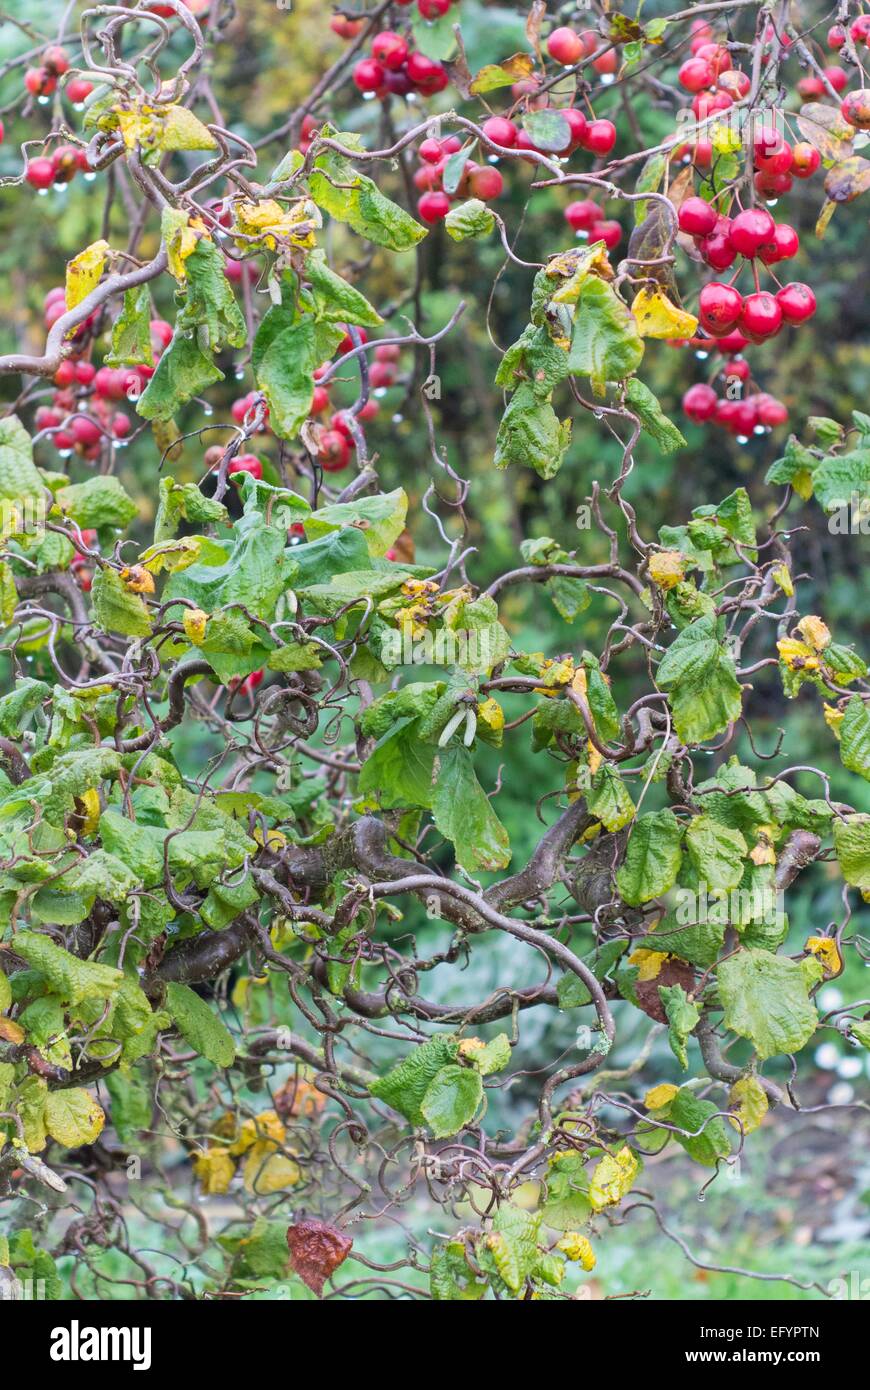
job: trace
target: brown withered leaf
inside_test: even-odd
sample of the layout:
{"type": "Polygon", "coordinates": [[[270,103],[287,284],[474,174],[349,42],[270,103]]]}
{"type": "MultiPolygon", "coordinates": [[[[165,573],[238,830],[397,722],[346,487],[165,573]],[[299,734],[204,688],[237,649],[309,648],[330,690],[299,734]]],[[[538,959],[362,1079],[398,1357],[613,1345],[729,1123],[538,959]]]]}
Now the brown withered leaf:
{"type": "MultiPolygon", "coordinates": [[[[644,220],[633,229],[629,240],[628,259],[637,262],[655,261],[664,254],[672,227],[671,219],[663,203],[657,201],[650,204],[650,209],[644,220]]],[[[672,265],[668,263],[636,266],[634,274],[641,272],[650,279],[656,281],[664,287],[675,302],[679,303],[679,295],[672,265]]]]}
{"type": "Polygon", "coordinates": [[[540,58],[540,29],[542,21],[545,17],[547,9],[546,0],[533,0],[532,6],[527,17],[525,27],[526,36],[531,46],[540,58]]]}
{"type": "Polygon", "coordinates": [[[353,1241],[333,1226],[316,1219],[308,1219],[293,1224],[287,1228],[287,1239],[292,1269],[300,1278],[318,1297],[322,1297],[325,1282],[349,1255],[353,1241]]]}
{"type": "Polygon", "coordinates": [[[811,102],[804,105],[796,116],[797,125],[804,139],[814,146],[825,160],[838,161],[851,154],[854,128],[845,121],[837,108],[823,103],[811,102]]]}
{"type": "Polygon", "coordinates": [[[860,156],[852,156],[831,167],[826,176],[824,187],[828,199],[837,204],[851,202],[870,188],[870,161],[860,156]]]}
{"type": "Polygon", "coordinates": [[[639,1007],[650,1017],[661,1023],[667,1022],[667,1016],[659,992],[659,986],[681,985],[687,993],[691,992],[695,979],[695,973],[691,965],[675,957],[666,960],[655,978],[634,983],[634,991],[639,1007]]]}

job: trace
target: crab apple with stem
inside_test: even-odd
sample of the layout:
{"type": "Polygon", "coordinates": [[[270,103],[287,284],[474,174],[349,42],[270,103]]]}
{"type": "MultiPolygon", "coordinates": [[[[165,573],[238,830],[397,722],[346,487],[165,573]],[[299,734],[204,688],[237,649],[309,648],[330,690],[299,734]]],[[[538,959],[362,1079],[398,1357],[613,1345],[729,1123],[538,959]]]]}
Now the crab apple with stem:
{"type": "Polygon", "coordinates": [[[775,335],[779,330],[783,321],[783,311],[776,297],[768,291],[759,290],[749,295],[744,299],[739,318],[739,327],[751,340],[758,341],[775,335]]]}
{"type": "Polygon", "coordinates": [[[381,63],[372,58],[366,58],[359,61],[354,67],[352,74],[353,81],[361,93],[373,93],[383,88],[386,74],[385,69],[381,63]]]}
{"type": "Polygon", "coordinates": [[[483,165],[475,168],[468,177],[468,191],[470,196],[485,202],[491,201],[499,197],[503,191],[504,185],[503,177],[499,170],[490,165],[483,165]]]}
{"type": "Polygon", "coordinates": [[[731,244],[737,252],[746,258],[753,258],[758,252],[760,247],[772,238],[775,228],[774,219],[766,209],[752,208],[741,212],[732,220],[729,235],[731,244]]]}
{"type": "Polygon", "coordinates": [[[346,40],[350,40],[356,37],[361,31],[364,25],[364,21],[341,15],[333,15],[330,20],[330,29],[340,37],[346,40]]]}
{"type": "Polygon", "coordinates": [[[588,199],[571,202],[564,210],[564,217],[574,231],[589,231],[593,224],[600,219],[601,211],[599,207],[594,201],[588,199]]]}
{"type": "Polygon", "coordinates": [[[55,179],[55,168],[52,160],[44,157],[38,157],[26,163],[25,176],[28,183],[38,190],[45,190],[53,184],[55,179]]]}

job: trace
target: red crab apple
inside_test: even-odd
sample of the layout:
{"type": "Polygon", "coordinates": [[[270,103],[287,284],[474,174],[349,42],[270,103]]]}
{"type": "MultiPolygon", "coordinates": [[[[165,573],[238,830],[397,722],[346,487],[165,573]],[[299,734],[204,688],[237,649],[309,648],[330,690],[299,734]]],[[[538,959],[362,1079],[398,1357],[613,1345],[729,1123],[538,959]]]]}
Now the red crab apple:
{"type": "Polygon", "coordinates": [[[718,215],[710,203],[699,197],[690,197],[683,202],[679,209],[679,226],[681,230],[691,235],[705,237],[712,233],[718,221],[718,215]]]}
{"type": "Polygon", "coordinates": [[[703,327],[715,336],[725,333],[735,325],[740,317],[743,301],[740,292],[732,286],[713,281],[703,287],[699,296],[699,315],[703,327]]]}
{"type": "Polygon", "coordinates": [[[340,471],[347,466],[350,455],[350,447],[347,440],[339,430],[331,429],[324,432],[320,439],[318,453],[318,460],[325,472],[335,472],[340,471]]]}
{"type": "Polygon", "coordinates": [[[740,327],[752,340],[763,339],[775,335],[780,329],[783,319],[783,310],[776,297],[767,291],[759,291],[749,295],[744,299],[739,321],[740,327]]]}
{"type": "Polygon", "coordinates": [[[584,41],[576,31],[565,25],[552,31],[547,40],[547,49],[550,56],[564,66],[573,66],[583,57],[586,51],[584,41]]]}
{"type": "Polygon", "coordinates": [[[263,477],[263,468],[260,460],[255,454],[240,454],[231,460],[227,469],[227,474],[246,473],[258,480],[263,477]]]}
{"type": "Polygon", "coordinates": [[[684,413],[692,420],[700,423],[711,419],[715,412],[718,399],[716,392],[709,385],[698,383],[688,389],[683,396],[682,405],[684,413]]]}
{"type": "Polygon", "coordinates": [[[811,288],[803,282],[790,282],[777,292],[776,300],[785,323],[796,326],[804,322],[814,314],[816,309],[816,298],[811,288]]]}

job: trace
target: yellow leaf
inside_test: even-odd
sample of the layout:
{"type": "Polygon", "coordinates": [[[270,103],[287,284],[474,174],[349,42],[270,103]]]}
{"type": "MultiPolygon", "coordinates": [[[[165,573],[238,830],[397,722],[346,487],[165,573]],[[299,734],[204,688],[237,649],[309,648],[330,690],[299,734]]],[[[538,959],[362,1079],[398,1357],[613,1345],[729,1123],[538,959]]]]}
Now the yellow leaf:
{"type": "Polygon", "coordinates": [[[698,323],[697,318],[674,305],[660,288],[652,291],[644,287],[639,292],[632,303],[632,312],[642,337],[670,340],[692,338],[698,323]]]}
{"type": "Polygon", "coordinates": [[[591,741],[587,739],[587,759],[589,772],[593,777],[603,762],[603,756],[591,741]]]}
{"type": "Polygon", "coordinates": [[[478,704],[477,711],[478,723],[483,725],[493,733],[498,733],[503,729],[505,721],[504,711],[498,702],[494,698],[490,697],[478,704]]]}
{"type": "Polygon", "coordinates": [[[183,210],[166,208],[161,219],[161,229],[168,260],[168,267],[171,273],[180,284],[186,280],[186,260],[193,254],[200,239],[196,223],[189,222],[188,215],[183,210]]]}
{"type": "Polygon", "coordinates": [[[202,547],[201,538],[188,536],[156,544],[146,549],[140,556],[140,564],[152,573],[157,574],[164,570],[169,573],[175,573],[185,569],[197,561],[202,547]]]}
{"type": "Polygon", "coordinates": [[[83,820],[82,835],[92,834],[97,828],[101,813],[101,808],[99,794],[95,788],[89,788],[75,798],[81,807],[79,813],[83,820]]]}
{"type": "Polygon", "coordinates": [[[215,1146],[199,1152],[194,1156],[193,1167],[194,1173],[201,1185],[203,1193],[211,1195],[226,1193],[229,1187],[235,1172],[235,1167],[228,1149],[215,1146]]]}
{"type": "Polygon", "coordinates": [[[826,724],[835,734],[839,739],[840,733],[840,726],[845,716],[844,711],[826,702],[823,705],[823,716],[826,724]]]}
{"type": "Polygon", "coordinates": [[[128,567],[124,567],[120,572],[120,577],[126,589],[131,592],[153,594],[155,590],[155,581],[151,572],[142,565],[135,565],[128,567]]]}
{"type": "Polygon", "coordinates": [[[773,569],[772,576],[774,581],[783,592],[788,596],[794,596],[794,585],[788,567],[781,563],[773,569]]]}
{"type": "Polygon", "coordinates": [[[265,834],[260,824],[257,824],[253,831],[253,838],[258,844],[276,852],[287,846],[287,837],[281,832],[275,829],[268,830],[265,834]]]}
{"type": "Polygon", "coordinates": [[[93,1143],[101,1133],[105,1122],[105,1115],[98,1102],[81,1087],[48,1092],[45,1104],[45,1121],[48,1134],[59,1143],[71,1148],[93,1143]]]}
{"type": "Polygon", "coordinates": [[[638,948],[631,953],[628,963],[639,966],[639,971],[637,979],[638,983],[656,979],[668,957],[667,953],[658,952],[644,948],[638,948]]]}
{"type": "Polygon", "coordinates": [[[234,1155],[241,1155],[255,1145],[265,1143],[270,1145],[273,1151],[285,1140],[286,1130],[276,1111],[272,1110],[263,1112],[255,1117],[245,1119],[238,1131],[238,1136],[230,1147],[229,1152],[234,1155]]]}
{"type": "Polygon", "coordinates": [[[254,1145],[249,1151],[245,1160],[243,1172],[243,1182],[247,1191],[259,1195],[266,1195],[297,1185],[301,1179],[301,1170],[294,1160],[276,1152],[274,1144],[267,1142],[254,1145]]]}
{"type": "Polygon", "coordinates": [[[21,1043],[25,1040],[25,1033],[22,1027],[16,1022],[6,1017],[0,1016],[0,1041],[17,1045],[21,1043]]]}
{"type": "Polygon", "coordinates": [[[795,473],[791,481],[793,489],[798,496],[803,500],[809,500],[813,495],[814,486],[812,473],[807,469],[799,469],[795,473]]]}
{"type": "Polygon", "coordinates": [[[569,1261],[579,1262],[584,1270],[590,1271],[595,1267],[596,1257],[590,1242],[588,1238],[576,1232],[566,1232],[558,1242],[556,1248],[564,1254],[569,1261]]]}
{"type": "Polygon", "coordinates": [[[813,615],[807,615],[797,625],[797,629],[806,642],[818,653],[830,644],[832,639],[830,631],[821,618],[813,615]]]}
{"type": "Polygon", "coordinates": [[[829,974],[834,975],[838,974],[842,968],[842,962],[835,939],[828,937],[820,937],[810,936],[805,943],[805,950],[820,960],[829,974]]]}
{"type": "Polygon", "coordinates": [[[88,246],[67,264],[66,271],[65,297],[66,307],[69,310],[80,304],[96,286],[101,278],[110,247],[108,242],[101,239],[88,246]]]}
{"type": "Polygon", "coordinates": [[[292,245],[307,249],[313,248],[315,244],[314,232],[322,225],[322,217],[316,204],[309,199],[299,199],[286,209],[274,199],[266,199],[255,203],[244,201],[235,206],[235,221],[231,230],[236,236],[240,250],[250,250],[250,237],[260,240],[270,249],[276,249],[278,240],[289,241],[292,245]]]}
{"type": "Polygon", "coordinates": [[[628,1147],[624,1146],[615,1156],[605,1155],[593,1171],[588,1194],[591,1205],[597,1210],[609,1206],[618,1204],[630,1189],[639,1169],[638,1160],[628,1147]]]}
{"type": "Polygon", "coordinates": [[[671,1083],[662,1083],[646,1092],[643,1103],[648,1110],[658,1110],[667,1106],[678,1092],[679,1088],[671,1083]]]}
{"type": "Polygon", "coordinates": [[[777,649],[784,664],[792,671],[815,670],[819,668],[819,660],[809,645],[792,638],[782,638],[777,643],[777,649]]]}
{"type": "Polygon", "coordinates": [[[775,832],[774,826],[759,826],[757,830],[757,841],[749,856],[752,862],[758,866],[776,863],[776,855],[773,843],[775,832]]]}
{"type": "Polygon", "coordinates": [[[204,639],[209,615],[201,609],[185,609],[182,620],[185,634],[190,642],[198,647],[204,639]]]}
{"type": "Polygon", "coordinates": [[[648,566],[650,578],[660,589],[668,590],[674,587],[683,580],[688,562],[687,557],[677,550],[668,550],[653,554],[650,558],[648,566]]]}
{"type": "Polygon", "coordinates": [[[746,1135],[760,1126],[769,1107],[768,1097],[763,1087],[755,1076],[748,1075],[735,1082],[729,1093],[729,1107],[735,1111],[730,1123],[736,1128],[741,1128],[746,1135]]]}

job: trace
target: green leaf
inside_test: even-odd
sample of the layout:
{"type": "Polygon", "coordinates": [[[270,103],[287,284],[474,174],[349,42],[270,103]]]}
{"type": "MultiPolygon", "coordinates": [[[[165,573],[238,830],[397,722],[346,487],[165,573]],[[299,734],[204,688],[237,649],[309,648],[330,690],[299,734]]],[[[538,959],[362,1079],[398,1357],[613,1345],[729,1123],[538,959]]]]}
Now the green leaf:
{"type": "Polygon", "coordinates": [[[653,437],[661,453],[667,454],[686,446],[686,440],[675,424],[663,413],[658,399],[648,387],[635,376],[629,380],[626,392],[626,403],[638,416],[644,429],[653,437]]]}
{"type": "Polygon", "coordinates": [[[80,483],[61,488],[55,495],[55,501],[65,514],[72,518],[81,528],[98,528],[109,527],[126,528],[137,515],[137,506],[114,475],[99,475],[80,483]]]}
{"type": "Polygon", "coordinates": [[[561,465],[571,437],[571,420],[560,422],[549,399],[540,400],[532,384],[523,384],[516,390],[507,407],[498,428],[494,461],[497,468],[505,468],[514,462],[531,467],[543,478],[549,479],[557,473],[561,465]]]}
{"type": "Polygon", "coordinates": [[[212,242],[202,238],[185,263],[187,273],[183,300],[176,324],[176,333],[195,333],[200,346],[213,354],[227,347],[243,347],[247,340],[247,326],[235,298],[231,283],[224,272],[225,262],[222,251],[212,242]]]}
{"type": "Polygon", "coordinates": [[[470,238],[477,238],[490,235],[495,227],[494,215],[485,203],[478,199],[470,199],[451,208],[446,217],[444,223],[447,234],[453,241],[460,242],[470,238]]]}
{"type": "Polygon", "coordinates": [[[636,370],[643,356],[644,345],[635,320],[629,309],[608,284],[597,276],[589,275],[582,284],[576,310],[568,365],[570,373],[589,377],[595,394],[603,397],[607,381],[622,381],[636,370]]]}
{"type": "Polygon", "coordinates": [[[670,808],[646,814],[636,820],[629,837],[624,860],[617,873],[616,879],[618,891],[622,899],[631,906],[638,906],[668,891],[675,884],[682,857],[680,825],[670,808]]]}
{"type": "Polygon", "coordinates": [[[470,1051],[466,1054],[466,1060],[470,1062],[482,1076],[489,1075],[504,1069],[510,1063],[512,1055],[510,1040],[506,1033],[500,1033],[490,1042],[481,1049],[470,1051]]]}
{"type": "Polygon", "coordinates": [[[17,680],[15,688],[0,698],[0,732],[7,737],[19,736],[29,715],[51,695],[51,688],[46,682],[28,677],[22,677],[17,680]]]}
{"type": "Polygon", "coordinates": [[[452,745],[438,752],[431,802],[433,818],[439,831],[454,844],[457,864],[468,872],[503,868],[511,861],[508,835],[476,777],[471,754],[464,746],[452,745]]]}
{"type": "Polygon", "coordinates": [[[813,488],[816,497],[825,512],[829,513],[839,509],[849,507],[854,495],[862,499],[870,489],[870,449],[864,448],[843,455],[826,457],[813,472],[813,488]]]}
{"type": "Polygon", "coordinates": [[[849,770],[857,773],[870,781],[870,714],[864,701],[860,696],[854,695],[847,705],[839,731],[839,750],[842,763],[849,770]]]}
{"type": "Polygon", "coordinates": [[[557,153],[564,153],[572,143],[572,131],[561,111],[556,108],[545,108],[529,111],[522,117],[522,125],[536,148],[546,152],[557,153]]]}
{"type": "Polygon", "coordinates": [[[404,718],[397,721],[379,741],[363,766],[359,779],[359,792],[374,796],[383,808],[406,806],[428,808],[432,797],[432,781],[435,746],[420,741],[419,720],[404,718]]]}
{"type": "Polygon", "coordinates": [[[454,1063],[458,1053],[458,1040],[452,1035],[439,1035],[418,1046],[400,1063],[369,1085],[370,1095],[383,1101],[404,1116],[413,1126],[421,1126],[426,1122],[421,1107],[424,1098],[432,1081],[442,1067],[454,1063]]]}
{"type": "Polygon", "coordinates": [[[504,1203],[499,1208],[493,1220],[491,1233],[476,1250],[481,1268],[497,1274],[511,1292],[519,1293],[538,1261],[538,1235],[541,1219],[540,1213],[532,1213],[510,1203],[504,1203]]]}
{"type": "Polygon", "coordinates": [[[719,995],[724,1009],[724,1025],[732,1031],[750,1040],[761,1060],[783,1053],[796,1053],[812,1037],[818,1022],[816,1009],[808,998],[805,977],[798,963],[760,949],[744,949],[720,963],[717,969],[719,995]]]}
{"type": "Polygon", "coordinates": [[[360,237],[396,252],[409,251],[427,235],[426,228],[417,222],[402,208],[383,195],[371,179],[355,170],[347,159],[329,151],[317,159],[309,181],[310,192],[315,202],[335,219],[347,223],[360,237]]]}
{"type": "Polygon", "coordinates": [[[617,769],[606,762],[593,774],[590,790],[587,795],[587,806],[589,813],[599,819],[609,832],[616,832],[633,819],[635,812],[634,802],[617,769]]]}
{"type": "Polygon", "coordinates": [[[314,297],[316,318],[332,322],[377,327],[384,321],[364,295],[329,267],[324,251],[318,249],[309,253],[305,263],[304,277],[310,284],[314,297]]]}
{"type": "Polygon", "coordinates": [[[138,637],[148,635],[151,630],[151,622],[146,605],[140,595],[126,589],[117,571],[108,566],[98,570],[94,578],[91,595],[95,622],[102,630],[138,637]]]}
{"type": "Polygon", "coordinates": [[[715,1167],[718,1160],[728,1157],[731,1151],[731,1143],[724,1119],[716,1113],[719,1108],[714,1102],[700,1099],[686,1088],[681,1088],[662,1112],[668,1123],[677,1127],[679,1131],[674,1137],[695,1161],[706,1166],[715,1167]]]}
{"type": "Polygon", "coordinates": [[[449,11],[430,22],[425,21],[420,14],[414,14],[411,25],[415,48],[428,57],[437,61],[449,60],[456,51],[457,43],[453,28],[456,17],[449,11]]]}
{"type": "Polygon", "coordinates": [[[257,512],[249,512],[234,524],[232,547],[224,563],[219,565],[194,564],[172,575],[164,591],[164,601],[171,598],[188,598],[199,608],[210,614],[224,605],[240,604],[259,617],[269,621],[279,596],[298,573],[292,551],[286,550],[286,533],[283,527],[265,524],[257,512]]]}
{"type": "Polygon", "coordinates": [[[677,733],[685,744],[694,745],[716,736],[739,717],[742,709],[741,688],[737,680],[733,659],[719,640],[717,620],[712,615],[699,618],[680,633],[660,662],[656,675],[657,684],[668,693],[677,733]]]}
{"type": "Polygon", "coordinates": [[[117,992],[124,978],[122,972],[112,967],[79,959],[41,934],[29,931],[18,931],[14,938],[15,953],[23,958],[48,981],[53,992],[69,1004],[78,1004],[85,1000],[110,998],[117,992]]]}
{"type": "Polygon", "coordinates": [[[686,846],[690,860],[701,882],[705,882],[711,890],[727,890],[738,887],[743,877],[748,846],[740,831],[721,824],[708,815],[701,815],[690,820],[686,833],[686,846]]]}
{"type": "Polygon", "coordinates": [[[352,526],[364,535],[369,554],[374,557],[383,557],[405,528],[408,504],[407,493],[400,487],[388,493],[358,498],[346,503],[336,503],[321,507],[304,519],[306,537],[310,540],[352,526]]]}
{"type": "Polygon", "coordinates": [[[122,1144],[131,1144],[141,1139],[143,1135],[151,1126],[153,1102],[148,1086],[140,1071],[129,1068],[125,1070],[117,1070],[108,1074],[104,1080],[111,1100],[110,1115],[111,1122],[122,1144]]]}
{"type": "Polygon", "coordinates": [[[264,394],[269,406],[269,424],[281,438],[294,438],[310,414],[314,389],[313,372],[319,364],[314,319],[310,316],[299,317],[280,306],[272,306],[263,317],[254,342],[252,361],[257,386],[264,394]]]}
{"type": "Polygon", "coordinates": [[[111,348],[104,358],[104,365],[112,367],[144,365],[153,366],[153,358],[150,325],[151,318],[150,299],[150,285],[146,282],[125,292],[122,310],[112,326],[111,348]]]}
{"type": "Polygon", "coordinates": [[[102,1131],[105,1120],[104,1112],[94,1098],[81,1087],[50,1091],[46,1097],[45,1121],[48,1134],[59,1143],[68,1148],[74,1148],[93,1143],[102,1131]]]}
{"type": "Polygon", "coordinates": [[[179,483],[171,477],[163,477],[159,484],[159,500],[154,532],[154,543],[158,544],[174,538],[181,522],[186,521],[194,525],[225,524],[230,520],[224,504],[204,496],[197,483],[179,483]]]}
{"type": "Polygon", "coordinates": [[[474,1278],[466,1256],[465,1246],[462,1241],[452,1241],[445,1244],[436,1245],[432,1251],[430,1263],[430,1291],[433,1301],[475,1301],[482,1298],[487,1289],[487,1285],[474,1278]]]}
{"type": "Polygon", "coordinates": [[[16,415],[9,415],[0,420],[0,499],[18,503],[27,498],[41,498],[44,491],[44,484],[33,461],[32,441],[27,431],[16,415]]]}
{"type": "Polygon", "coordinates": [[[483,1098],[482,1078],[479,1072],[456,1064],[441,1067],[430,1083],[421,1103],[421,1113],[435,1138],[445,1138],[457,1133],[473,1121],[483,1098]]]}
{"type": "Polygon", "coordinates": [[[783,485],[792,483],[798,473],[808,473],[812,475],[819,462],[818,457],[798,442],[795,436],[791,435],[787,443],[783,457],[775,461],[768,470],[765,480],[768,484],[776,484],[783,485]]]}
{"type": "Polygon", "coordinates": [[[857,888],[863,893],[870,893],[870,814],[847,815],[844,819],[835,819],[833,823],[833,838],[839,864],[846,882],[857,888]]]}
{"type": "Polygon", "coordinates": [[[668,1037],[671,1050],[684,1069],[688,1068],[687,1040],[701,1017],[701,1010],[680,985],[659,986],[659,995],[667,1017],[669,1026],[668,1037]]]}
{"type": "MultiPolygon", "coordinates": [[[[602,943],[580,958],[600,982],[604,980],[628,947],[627,940],[614,939],[602,943]]],[[[587,986],[579,976],[568,973],[559,978],[557,989],[559,1007],[563,1009],[586,1006],[592,1002],[592,996],[587,986]]]]}
{"type": "Polygon", "coordinates": [[[198,1053],[219,1067],[230,1067],[235,1059],[235,1047],[231,1034],[206,1001],[202,999],[190,988],[177,982],[169,982],[167,986],[166,1003],[167,1011],[188,1044],[198,1053]]]}
{"type": "Polygon", "coordinates": [[[223,374],[215,364],[209,352],[204,351],[195,337],[186,336],[176,331],[168,347],[163,353],[151,378],[136,405],[137,413],[146,420],[170,421],[184,404],[216,382],[223,380],[223,374]]]}

